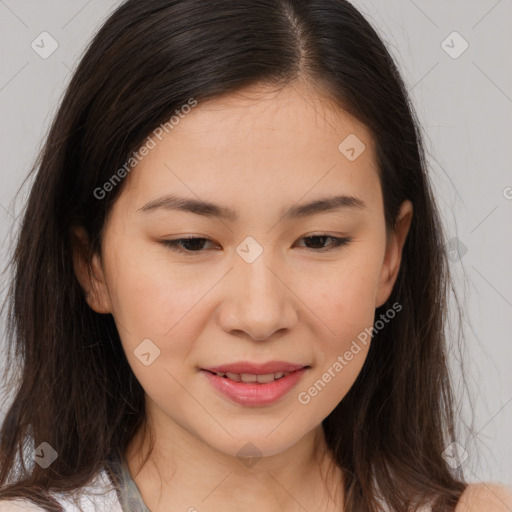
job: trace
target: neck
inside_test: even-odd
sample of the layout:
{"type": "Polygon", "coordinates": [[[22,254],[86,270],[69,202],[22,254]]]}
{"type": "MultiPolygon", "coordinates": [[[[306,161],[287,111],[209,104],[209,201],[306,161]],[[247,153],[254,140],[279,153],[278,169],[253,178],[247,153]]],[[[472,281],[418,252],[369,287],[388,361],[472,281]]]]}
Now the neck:
{"type": "Polygon", "coordinates": [[[321,424],[309,432],[294,445],[275,455],[245,459],[220,452],[204,442],[174,422],[168,422],[165,431],[148,425],[154,436],[154,445],[151,451],[151,437],[140,430],[128,445],[125,456],[130,473],[138,488],[145,503],[152,512],[175,510],[210,510],[237,511],[249,505],[271,512],[307,510],[340,510],[342,501],[342,476],[326,444],[324,433],[321,424]]]}

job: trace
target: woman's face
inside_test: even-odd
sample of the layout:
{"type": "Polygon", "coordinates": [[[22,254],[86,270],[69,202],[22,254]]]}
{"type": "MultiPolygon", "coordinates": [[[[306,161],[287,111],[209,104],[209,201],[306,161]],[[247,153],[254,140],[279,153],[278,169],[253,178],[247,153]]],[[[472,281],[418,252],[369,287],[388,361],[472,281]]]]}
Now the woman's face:
{"type": "Polygon", "coordinates": [[[386,245],[383,203],[372,140],[366,127],[301,86],[293,86],[276,93],[263,88],[199,104],[183,115],[169,134],[151,135],[155,144],[129,174],[106,222],[101,258],[92,260],[97,279],[88,282],[78,270],[83,286],[93,292],[88,299],[94,310],[114,316],[129,364],[147,394],[147,411],[161,428],[178,425],[197,438],[225,454],[236,455],[250,443],[261,455],[272,455],[289,448],[322,422],[343,398],[359,374],[368,350],[375,309],[389,298],[399,268],[401,251],[411,217],[411,204],[406,201],[397,230],[386,245]],[[240,362],[258,365],[278,361],[276,368],[231,368],[229,378],[214,375],[206,370],[240,362]],[[276,380],[283,362],[304,369],[276,380]],[[167,243],[190,236],[205,239],[171,245],[167,243]],[[244,381],[273,381],[265,384],[238,382],[238,372],[244,381]],[[337,247],[334,238],[347,240],[337,247]]]}

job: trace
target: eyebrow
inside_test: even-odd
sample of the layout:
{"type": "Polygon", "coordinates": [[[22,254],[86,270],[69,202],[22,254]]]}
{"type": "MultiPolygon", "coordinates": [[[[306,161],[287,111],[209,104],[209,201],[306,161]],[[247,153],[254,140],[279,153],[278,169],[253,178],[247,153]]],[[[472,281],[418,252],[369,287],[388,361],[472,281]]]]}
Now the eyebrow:
{"type": "MultiPolygon", "coordinates": [[[[165,195],[152,200],[137,210],[146,213],[162,209],[172,211],[182,211],[192,213],[203,216],[234,221],[238,219],[238,215],[236,211],[230,208],[206,201],[172,195],[165,195]]],[[[297,204],[281,212],[280,219],[292,219],[301,218],[321,213],[326,213],[341,209],[361,210],[366,208],[366,203],[361,199],[355,196],[340,195],[329,197],[321,198],[307,203],[297,204]]]]}

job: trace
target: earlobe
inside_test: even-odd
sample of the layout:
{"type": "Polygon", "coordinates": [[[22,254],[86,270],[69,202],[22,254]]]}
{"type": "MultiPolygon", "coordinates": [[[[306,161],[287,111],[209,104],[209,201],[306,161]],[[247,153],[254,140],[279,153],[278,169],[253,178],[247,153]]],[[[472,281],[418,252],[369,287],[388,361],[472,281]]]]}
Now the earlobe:
{"type": "Polygon", "coordinates": [[[89,251],[90,247],[88,237],[86,231],[81,227],[75,227],[71,231],[73,263],[75,274],[84,292],[86,301],[91,308],[98,313],[106,314],[111,312],[111,305],[105,279],[104,273],[99,255],[95,253],[89,261],[89,251]]]}
{"type": "Polygon", "coordinates": [[[396,228],[389,238],[383,263],[379,277],[378,287],[375,306],[376,308],[382,306],[388,299],[391,294],[399,272],[402,256],[403,247],[411,225],[413,214],[413,206],[410,200],[406,200],[402,203],[396,224],[396,228]]]}

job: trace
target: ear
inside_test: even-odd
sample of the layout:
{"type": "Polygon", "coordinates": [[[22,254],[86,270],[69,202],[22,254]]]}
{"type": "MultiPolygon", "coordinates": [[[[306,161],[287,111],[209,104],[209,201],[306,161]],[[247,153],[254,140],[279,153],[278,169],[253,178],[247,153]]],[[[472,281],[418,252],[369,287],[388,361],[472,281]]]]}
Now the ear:
{"type": "Polygon", "coordinates": [[[112,309],[101,260],[101,256],[97,253],[93,254],[92,259],[89,261],[90,244],[87,234],[84,228],[80,227],[73,227],[71,232],[73,263],[75,274],[81,286],[85,293],[86,300],[90,307],[98,313],[111,313],[112,309]]]}
{"type": "Polygon", "coordinates": [[[411,201],[407,200],[402,203],[396,224],[396,229],[388,236],[386,251],[382,267],[379,278],[375,307],[379,307],[387,301],[392,291],[397,278],[400,266],[403,246],[410,228],[413,212],[413,206],[411,201]]]}

